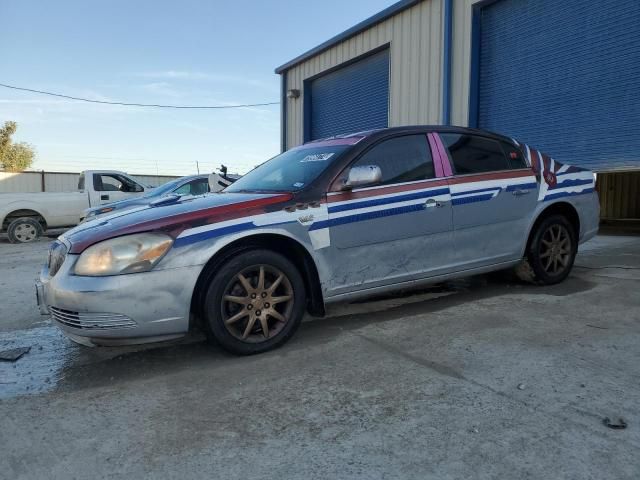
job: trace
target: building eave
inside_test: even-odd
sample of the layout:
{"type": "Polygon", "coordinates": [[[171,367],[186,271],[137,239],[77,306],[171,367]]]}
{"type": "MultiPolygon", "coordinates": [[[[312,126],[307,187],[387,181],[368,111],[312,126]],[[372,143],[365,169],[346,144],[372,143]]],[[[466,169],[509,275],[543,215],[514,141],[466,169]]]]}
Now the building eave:
{"type": "Polygon", "coordinates": [[[308,51],[284,64],[275,69],[275,74],[281,74],[301,63],[366,30],[378,24],[419,3],[424,0],[402,0],[396,3],[361,22],[308,51]]]}

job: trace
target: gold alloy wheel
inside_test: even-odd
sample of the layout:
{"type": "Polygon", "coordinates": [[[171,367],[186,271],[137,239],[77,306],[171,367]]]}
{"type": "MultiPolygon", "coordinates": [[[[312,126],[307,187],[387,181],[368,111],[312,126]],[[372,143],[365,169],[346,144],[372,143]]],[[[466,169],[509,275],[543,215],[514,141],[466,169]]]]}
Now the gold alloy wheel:
{"type": "Polygon", "coordinates": [[[225,288],[221,304],[223,322],[228,331],[236,338],[245,342],[258,343],[265,341],[278,335],[290,319],[293,310],[294,300],[293,288],[289,279],[282,271],[270,265],[255,265],[246,268],[234,276],[225,288]]]}
{"type": "Polygon", "coordinates": [[[543,234],[540,247],[540,259],[545,272],[551,275],[557,275],[567,268],[571,257],[572,249],[571,238],[568,231],[563,225],[557,224],[553,224],[543,234]]]}

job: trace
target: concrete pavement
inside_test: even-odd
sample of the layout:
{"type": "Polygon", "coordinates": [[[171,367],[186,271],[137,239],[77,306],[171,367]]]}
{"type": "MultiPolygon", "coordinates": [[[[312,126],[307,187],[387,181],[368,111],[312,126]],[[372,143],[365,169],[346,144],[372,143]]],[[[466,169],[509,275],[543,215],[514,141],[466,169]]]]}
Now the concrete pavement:
{"type": "Polygon", "coordinates": [[[1,324],[0,345],[32,345],[32,351],[14,364],[0,363],[0,477],[7,478],[292,478],[435,478],[517,478],[636,479],[640,473],[640,239],[636,237],[598,237],[583,247],[568,281],[553,287],[536,287],[503,280],[496,275],[476,277],[377,301],[333,307],[328,318],[306,321],[291,342],[275,352],[247,358],[232,357],[202,342],[197,336],[176,344],[118,349],[90,349],[72,344],[45,322],[25,330],[1,324]],[[603,417],[628,421],[628,428],[616,431],[603,425],[603,417]]]}

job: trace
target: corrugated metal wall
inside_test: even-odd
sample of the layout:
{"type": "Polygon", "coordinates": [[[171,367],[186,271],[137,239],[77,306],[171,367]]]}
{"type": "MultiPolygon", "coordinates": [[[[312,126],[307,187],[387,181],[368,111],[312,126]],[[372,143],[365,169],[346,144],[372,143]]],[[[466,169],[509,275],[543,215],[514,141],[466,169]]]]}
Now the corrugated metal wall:
{"type": "Polygon", "coordinates": [[[479,0],[453,0],[452,56],[451,117],[452,125],[468,126],[469,106],[469,87],[471,52],[472,8],[473,4],[478,3],[479,0]]]}
{"type": "MultiPolygon", "coordinates": [[[[0,172],[0,193],[29,193],[42,191],[42,172],[24,172],[18,173],[0,172]]],[[[45,172],[44,177],[45,191],[50,192],[65,192],[77,190],[79,174],[73,173],[45,172]]],[[[131,175],[132,177],[144,185],[149,185],[158,186],[171,180],[180,177],[167,176],[131,175]]]]}
{"type": "MultiPolygon", "coordinates": [[[[451,113],[452,123],[456,125],[468,126],[470,84],[472,19],[473,5],[482,0],[453,0],[452,81],[452,98],[451,113]]],[[[640,172],[622,172],[613,174],[598,174],[598,191],[600,196],[601,210],[601,219],[640,219],[640,172]]]]}
{"type": "Polygon", "coordinates": [[[346,133],[387,127],[389,108],[389,50],[385,49],[370,56],[312,80],[311,85],[305,84],[305,95],[311,95],[311,100],[305,108],[310,108],[310,136],[304,140],[313,140],[346,133]]]}
{"type": "Polygon", "coordinates": [[[440,122],[442,105],[442,11],[442,0],[426,0],[296,66],[287,71],[287,89],[300,89],[302,96],[297,99],[287,99],[287,149],[300,144],[303,140],[303,84],[304,80],[364,54],[386,44],[390,44],[390,97],[389,126],[396,126],[414,124],[434,124],[440,122]]]}
{"type": "Polygon", "coordinates": [[[480,21],[478,100],[478,128],[500,132],[547,152],[560,162],[583,166],[597,172],[640,168],[640,140],[636,125],[640,118],[640,77],[640,2],[636,0],[601,0],[597,2],[585,2],[581,0],[500,0],[482,9],[480,21]]]}

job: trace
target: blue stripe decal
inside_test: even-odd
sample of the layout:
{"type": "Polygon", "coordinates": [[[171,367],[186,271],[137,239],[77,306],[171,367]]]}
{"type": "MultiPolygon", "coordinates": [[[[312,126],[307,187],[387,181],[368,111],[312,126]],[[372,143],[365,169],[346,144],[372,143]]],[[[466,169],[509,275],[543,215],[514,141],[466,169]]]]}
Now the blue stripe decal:
{"type": "Polygon", "coordinates": [[[555,193],[545,196],[544,201],[551,200],[564,197],[572,196],[581,195],[594,192],[594,188],[589,188],[578,192],[559,192],[555,193]]]}
{"type": "Polygon", "coordinates": [[[487,188],[472,190],[464,191],[460,192],[452,193],[452,196],[456,196],[469,194],[476,193],[487,192],[492,191],[490,192],[498,191],[502,189],[502,187],[490,187],[492,188],[487,188]]]}
{"type": "Polygon", "coordinates": [[[380,218],[424,210],[426,208],[422,203],[417,205],[412,205],[371,212],[369,212],[331,219],[317,222],[311,225],[309,229],[311,231],[345,224],[380,218]]]}
{"type": "Polygon", "coordinates": [[[493,198],[493,194],[486,194],[484,195],[480,195],[467,197],[459,198],[452,199],[452,205],[461,205],[469,203],[472,203],[489,200],[493,198]]]}
{"type": "Polygon", "coordinates": [[[552,188],[554,189],[558,189],[568,187],[584,185],[590,185],[593,183],[593,179],[576,179],[572,180],[566,180],[562,182],[557,184],[552,188]]]}
{"type": "Polygon", "coordinates": [[[506,189],[507,192],[509,192],[517,190],[536,189],[538,185],[535,181],[531,183],[522,184],[516,185],[509,185],[506,189]]]}
{"type": "Polygon", "coordinates": [[[589,171],[585,168],[577,167],[575,167],[572,165],[563,172],[562,173],[558,173],[557,176],[559,177],[563,175],[570,175],[573,173],[585,172],[589,171]]]}
{"type": "Polygon", "coordinates": [[[256,227],[253,222],[246,222],[240,224],[232,225],[198,233],[189,236],[177,238],[174,244],[175,248],[186,246],[204,240],[219,237],[228,234],[235,233],[251,229],[256,227]]]}
{"type": "Polygon", "coordinates": [[[356,201],[327,208],[329,213],[333,213],[357,209],[389,204],[436,196],[438,195],[449,194],[449,188],[441,188],[424,191],[421,191],[413,193],[386,198],[361,201],[356,201]]]}
{"type": "Polygon", "coordinates": [[[218,228],[179,238],[174,243],[174,247],[180,247],[193,244],[203,240],[219,237],[229,234],[240,232],[256,228],[280,226],[286,224],[297,223],[297,221],[286,221],[263,225],[257,225],[253,222],[249,222],[218,228]]]}

